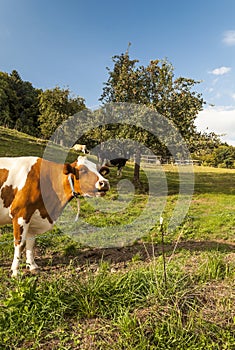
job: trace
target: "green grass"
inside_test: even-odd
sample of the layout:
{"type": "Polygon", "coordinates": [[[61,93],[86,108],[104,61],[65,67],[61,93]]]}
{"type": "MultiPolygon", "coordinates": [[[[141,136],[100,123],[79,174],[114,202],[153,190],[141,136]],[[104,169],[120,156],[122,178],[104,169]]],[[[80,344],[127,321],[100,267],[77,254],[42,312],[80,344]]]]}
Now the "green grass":
{"type": "Polygon", "coordinates": [[[43,150],[45,146],[45,142],[43,140],[39,140],[33,137],[19,132],[15,130],[0,127],[0,157],[11,156],[25,156],[29,155],[34,156],[38,156],[43,154],[43,150]]]}
{"type": "Polygon", "coordinates": [[[225,261],[223,254],[205,254],[199,257],[200,265],[196,268],[194,261],[196,255],[189,255],[182,252],[177,258],[168,265],[167,276],[167,286],[163,283],[162,274],[162,261],[161,256],[153,262],[143,266],[136,266],[132,264],[125,272],[111,273],[109,264],[103,262],[99,263],[99,270],[95,273],[89,270],[89,265],[84,276],[78,274],[75,268],[70,266],[63,273],[45,276],[31,277],[8,281],[8,290],[2,303],[3,312],[0,318],[2,345],[14,344],[15,348],[28,348],[32,349],[45,348],[50,345],[52,349],[72,349],[79,345],[84,349],[89,349],[91,338],[94,343],[94,348],[107,349],[206,349],[232,349],[234,345],[234,296],[230,282],[234,277],[234,272],[225,261]],[[187,265],[191,262],[195,267],[193,272],[187,265]],[[216,315],[215,308],[221,313],[216,315]]]}
{"type": "MultiPolygon", "coordinates": [[[[145,174],[141,173],[143,187],[135,191],[131,198],[127,198],[125,191],[117,193],[120,180],[115,177],[115,170],[111,169],[110,181],[112,189],[105,200],[101,202],[82,200],[79,225],[73,222],[76,214],[76,202],[74,201],[53,231],[37,238],[36,260],[43,270],[38,276],[32,276],[25,272],[25,267],[22,262],[19,278],[11,280],[9,271],[13,256],[12,233],[11,226],[0,227],[0,349],[99,349],[121,350],[168,349],[191,350],[207,349],[216,350],[235,349],[235,296],[234,291],[235,269],[235,196],[235,170],[194,167],[195,188],[188,212],[178,228],[172,232],[168,230],[168,223],[178,199],[179,177],[176,166],[165,166],[162,173],[155,170],[161,186],[163,176],[167,178],[168,194],[165,198],[165,191],[160,191],[158,200],[161,206],[166,199],[162,214],[163,218],[164,249],[166,270],[164,268],[159,217],[154,218],[154,224],[150,231],[146,229],[149,216],[144,217],[135,230],[131,225],[134,219],[138,218],[146,206],[148,197],[148,184],[145,174]],[[93,232],[90,227],[105,228],[104,231],[93,232]],[[127,229],[123,228],[128,223],[127,229]]],[[[8,155],[42,155],[45,145],[26,135],[0,128],[0,156],[8,155]]],[[[129,162],[123,173],[123,179],[132,180],[133,165],[129,162]]]]}

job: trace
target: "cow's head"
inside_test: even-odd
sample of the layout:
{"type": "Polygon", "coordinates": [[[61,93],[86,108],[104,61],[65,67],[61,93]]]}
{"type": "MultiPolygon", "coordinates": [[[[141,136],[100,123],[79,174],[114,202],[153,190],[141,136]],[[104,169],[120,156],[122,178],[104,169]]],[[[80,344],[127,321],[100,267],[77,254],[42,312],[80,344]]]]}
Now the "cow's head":
{"type": "Polygon", "coordinates": [[[78,193],[83,196],[93,197],[104,196],[109,189],[109,181],[101,175],[106,175],[110,170],[106,167],[101,167],[98,171],[96,164],[90,161],[84,156],[79,156],[77,160],[73,163],[64,165],[64,174],[69,175],[71,174],[73,178],[74,191],[78,193]]]}

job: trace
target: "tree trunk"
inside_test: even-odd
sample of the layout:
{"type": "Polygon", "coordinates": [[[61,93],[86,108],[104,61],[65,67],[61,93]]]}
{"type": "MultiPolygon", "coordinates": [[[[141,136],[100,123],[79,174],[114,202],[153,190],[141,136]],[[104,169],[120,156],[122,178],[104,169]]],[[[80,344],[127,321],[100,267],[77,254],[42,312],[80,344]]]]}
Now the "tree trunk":
{"type": "Polygon", "coordinates": [[[134,167],[134,176],[133,180],[135,184],[140,185],[140,167],[141,155],[139,150],[138,150],[135,155],[134,160],[135,164],[134,167]]]}

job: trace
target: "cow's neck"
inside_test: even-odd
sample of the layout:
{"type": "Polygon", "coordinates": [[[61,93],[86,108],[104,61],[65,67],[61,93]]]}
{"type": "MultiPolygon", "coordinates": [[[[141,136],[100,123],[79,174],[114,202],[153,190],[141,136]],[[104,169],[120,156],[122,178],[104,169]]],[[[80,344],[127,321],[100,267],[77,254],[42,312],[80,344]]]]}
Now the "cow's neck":
{"type": "Polygon", "coordinates": [[[73,197],[73,196],[68,179],[68,175],[63,174],[63,165],[50,162],[44,161],[41,169],[43,181],[42,183],[41,181],[43,199],[46,209],[49,215],[54,222],[61,213],[67,204],[73,197]]]}

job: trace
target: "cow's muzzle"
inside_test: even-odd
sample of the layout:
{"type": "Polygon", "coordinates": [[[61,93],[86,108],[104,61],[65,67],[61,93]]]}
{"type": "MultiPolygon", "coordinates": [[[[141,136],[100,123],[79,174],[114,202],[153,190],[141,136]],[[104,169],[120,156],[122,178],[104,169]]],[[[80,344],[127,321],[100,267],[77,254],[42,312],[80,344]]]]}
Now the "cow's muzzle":
{"type": "Polygon", "coordinates": [[[110,188],[109,182],[106,180],[99,180],[97,184],[96,185],[97,190],[96,195],[97,196],[104,196],[106,193],[110,188]]]}

